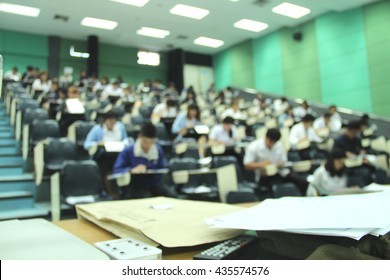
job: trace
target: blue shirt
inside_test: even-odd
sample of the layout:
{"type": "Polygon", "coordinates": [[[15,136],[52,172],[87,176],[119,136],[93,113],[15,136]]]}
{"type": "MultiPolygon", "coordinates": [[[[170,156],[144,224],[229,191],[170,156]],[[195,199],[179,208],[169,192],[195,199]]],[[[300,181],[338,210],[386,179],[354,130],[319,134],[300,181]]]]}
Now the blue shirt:
{"type": "MultiPolygon", "coordinates": [[[[128,172],[132,169],[141,164],[146,166],[147,169],[161,169],[166,167],[166,164],[162,148],[157,144],[155,144],[157,149],[158,154],[158,158],[155,160],[150,160],[146,158],[142,157],[137,157],[134,151],[135,143],[125,148],[118,156],[114,165],[113,170],[113,174],[120,173],[124,173],[128,172]]],[[[151,187],[156,186],[162,186],[162,174],[132,174],[131,179],[130,186],[140,186],[138,187],[147,186],[151,187]]]]}
{"type": "Polygon", "coordinates": [[[191,126],[193,127],[196,125],[200,125],[201,123],[197,119],[193,119],[191,120],[187,119],[187,112],[181,112],[176,118],[172,126],[172,133],[174,134],[178,134],[181,129],[186,128],[189,126],[187,125],[191,123],[190,127],[191,126]]]}
{"type": "MultiPolygon", "coordinates": [[[[84,149],[88,150],[90,147],[95,145],[103,140],[103,138],[104,130],[102,125],[95,125],[88,134],[84,143],[84,149]]],[[[116,124],[118,125],[121,132],[121,139],[122,141],[127,138],[127,133],[125,128],[123,124],[119,122],[116,124]]]]}

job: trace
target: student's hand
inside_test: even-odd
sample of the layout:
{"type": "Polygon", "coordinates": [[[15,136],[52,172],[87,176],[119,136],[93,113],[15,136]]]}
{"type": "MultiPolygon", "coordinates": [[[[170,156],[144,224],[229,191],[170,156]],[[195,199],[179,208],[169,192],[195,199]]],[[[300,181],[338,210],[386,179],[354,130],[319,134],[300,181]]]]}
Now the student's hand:
{"type": "Polygon", "coordinates": [[[364,150],[360,150],[360,154],[363,155],[367,154],[366,153],[366,151],[364,150]]]}
{"type": "Polygon", "coordinates": [[[263,161],[261,164],[263,169],[264,168],[268,166],[268,165],[272,164],[272,162],[268,160],[263,161]]]}
{"type": "Polygon", "coordinates": [[[179,131],[179,135],[183,136],[183,135],[187,134],[187,128],[183,128],[179,131]]]}
{"type": "Polygon", "coordinates": [[[139,173],[144,173],[146,170],[146,166],[141,164],[139,165],[138,165],[131,170],[131,172],[136,174],[139,173]]]}
{"type": "Polygon", "coordinates": [[[350,152],[347,151],[346,154],[347,158],[352,158],[356,156],[354,153],[350,152]]]}
{"type": "Polygon", "coordinates": [[[98,141],[98,146],[104,146],[105,142],[106,141],[100,141],[99,143],[98,141]]]}

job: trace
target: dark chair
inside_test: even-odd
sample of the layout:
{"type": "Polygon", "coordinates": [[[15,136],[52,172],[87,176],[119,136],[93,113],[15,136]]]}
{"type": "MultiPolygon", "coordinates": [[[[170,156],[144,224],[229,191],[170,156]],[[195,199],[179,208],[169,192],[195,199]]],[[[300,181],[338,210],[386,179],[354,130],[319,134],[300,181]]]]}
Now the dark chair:
{"type": "Polygon", "coordinates": [[[47,120],[48,118],[48,114],[47,110],[41,108],[37,108],[31,109],[33,108],[27,108],[24,113],[23,121],[23,125],[32,125],[32,123],[36,120],[47,120]]]}
{"type": "Polygon", "coordinates": [[[75,138],[77,146],[79,146],[83,147],[85,140],[89,132],[95,125],[95,123],[93,122],[87,122],[79,121],[76,127],[75,135],[76,139],[75,138]]]}
{"type": "Polygon", "coordinates": [[[58,122],[54,120],[35,120],[32,125],[31,132],[30,143],[33,145],[42,140],[48,138],[59,138],[60,136],[60,131],[58,122]]]}
{"type": "Polygon", "coordinates": [[[255,202],[259,201],[257,197],[254,193],[250,192],[242,191],[236,191],[234,192],[230,192],[227,194],[226,201],[229,204],[244,203],[251,202],[255,202]]]}
{"type": "Polygon", "coordinates": [[[60,138],[58,139],[50,139],[48,144],[44,150],[44,166],[46,170],[53,171],[58,171],[62,168],[65,161],[70,160],[77,160],[77,154],[76,145],[67,138],[60,138]]]}
{"type": "Polygon", "coordinates": [[[63,198],[72,196],[72,197],[92,195],[98,199],[102,198],[104,194],[104,189],[103,184],[98,166],[95,161],[89,160],[83,161],[65,161],[61,170],[60,176],[61,188],[61,194],[63,198]]]}
{"type": "Polygon", "coordinates": [[[158,123],[155,125],[157,132],[157,140],[158,144],[162,147],[163,150],[165,155],[168,156],[170,155],[172,149],[173,141],[169,139],[168,133],[167,133],[165,125],[162,123],[158,123]]]}
{"type": "Polygon", "coordinates": [[[151,106],[142,106],[141,108],[140,106],[139,112],[141,116],[145,119],[150,119],[151,116],[153,111],[153,107],[151,106]]]}
{"type": "Polygon", "coordinates": [[[281,183],[279,184],[274,184],[272,187],[273,198],[278,198],[286,196],[302,196],[301,192],[294,183],[281,183]]]}

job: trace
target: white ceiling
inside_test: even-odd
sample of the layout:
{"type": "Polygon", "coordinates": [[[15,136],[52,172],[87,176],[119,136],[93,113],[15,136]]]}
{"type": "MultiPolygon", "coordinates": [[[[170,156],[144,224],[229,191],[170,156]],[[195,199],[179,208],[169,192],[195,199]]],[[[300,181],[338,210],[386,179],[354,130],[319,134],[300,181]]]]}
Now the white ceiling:
{"type": "Polygon", "coordinates": [[[4,0],[4,2],[25,5],[40,8],[41,12],[38,18],[27,17],[0,12],[0,29],[12,30],[47,35],[56,35],[66,38],[71,38],[85,41],[88,35],[98,35],[100,42],[123,46],[132,46],[154,51],[167,50],[171,48],[181,48],[188,51],[209,54],[213,54],[237,43],[252,38],[256,38],[286,26],[293,27],[330,11],[343,11],[377,1],[378,0],[262,0],[267,3],[260,5],[253,3],[259,0],[241,0],[235,3],[228,0],[151,0],[142,8],[135,7],[105,0],[4,0]],[[309,8],[312,13],[298,20],[272,13],[271,9],[275,6],[286,1],[309,8]],[[200,21],[170,14],[169,10],[177,4],[186,4],[210,10],[210,14],[200,21]],[[117,21],[119,25],[112,31],[81,26],[80,21],[87,16],[117,21]],[[269,24],[269,28],[262,32],[256,33],[235,28],[232,24],[243,18],[260,21],[269,24]],[[136,30],[143,26],[168,30],[172,33],[166,39],[158,39],[136,35],[136,30]],[[216,49],[194,45],[193,40],[201,35],[225,41],[225,45],[216,49]],[[68,16],[69,20],[65,22],[53,19],[56,14],[68,16]],[[181,35],[185,35],[187,39],[177,39],[181,35]]]}

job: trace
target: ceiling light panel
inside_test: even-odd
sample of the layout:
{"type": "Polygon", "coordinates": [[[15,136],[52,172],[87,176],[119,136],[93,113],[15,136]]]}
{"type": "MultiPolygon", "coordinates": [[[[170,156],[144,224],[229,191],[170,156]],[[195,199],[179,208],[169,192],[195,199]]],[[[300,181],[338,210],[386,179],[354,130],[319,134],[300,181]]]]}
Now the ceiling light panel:
{"type": "Polygon", "coordinates": [[[146,36],[163,39],[169,35],[170,35],[170,31],[159,29],[147,27],[141,27],[141,29],[137,30],[136,34],[137,33],[139,35],[146,36]]]}
{"type": "Polygon", "coordinates": [[[0,11],[8,13],[16,14],[26,16],[34,17],[38,17],[40,13],[40,9],[32,7],[20,5],[11,4],[7,3],[0,3],[0,11]]]}
{"type": "Polygon", "coordinates": [[[286,2],[283,3],[273,8],[272,11],[275,13],[289,17],[296,19],[298,19],[310,13],[311,12],[310,9],[300,6],[296,5],[286,2]]]}
{"type": "Polygon", "coordinates": [[[114,21],[112,21],[101,19],[89,17],[85,17],[81,22],[81,25],[91,27],[103,29],[112,30],[117,27],[118,23],[114,21]]]}
{"type": "Polygon", "coordinates": [[[146,5],[149,1],[150,0],[109,0],[111,1],[120,3],[129,5],[138,7],[142,7],[146,5]]]}
{"type": "Polygon", "coordinates": [[[181,4],[177,4],[179,5],[174,6],[170,11],[171,14],[173,14],[185,17],[196,19],[200,20],[209,14],[209,10],[204,9],[186,5],[181,4]]]}
{"type": "Polygon", "coordinates": [[[261,22],[256,21],[247,19],[243,19],[239,21],[235,23],[234,22],[234,27],[250,31],[255,32],[259,32],[268,28],[268,24],[261,22]]]}
{"type": "Polygon", "coordinates": [[[198,37],[198,38],[194,40],[194,44],[215,48],[217,48],[223,45],[225,43],[221,40],[205,37],[198,37]]]}

